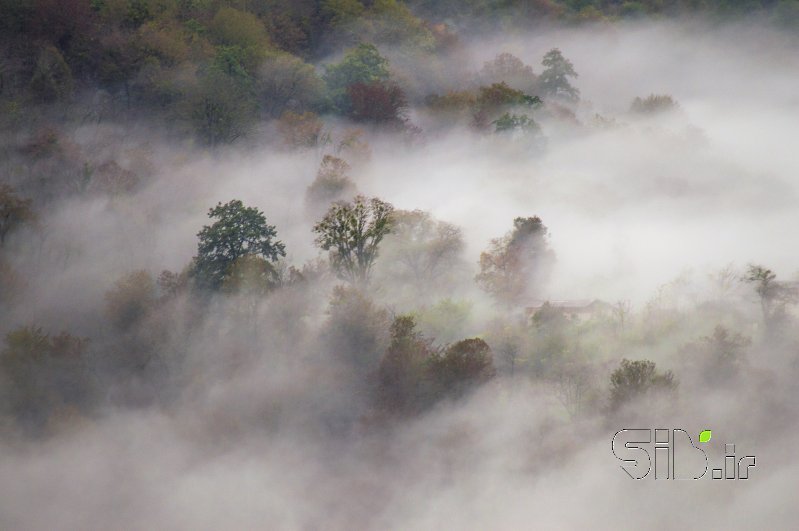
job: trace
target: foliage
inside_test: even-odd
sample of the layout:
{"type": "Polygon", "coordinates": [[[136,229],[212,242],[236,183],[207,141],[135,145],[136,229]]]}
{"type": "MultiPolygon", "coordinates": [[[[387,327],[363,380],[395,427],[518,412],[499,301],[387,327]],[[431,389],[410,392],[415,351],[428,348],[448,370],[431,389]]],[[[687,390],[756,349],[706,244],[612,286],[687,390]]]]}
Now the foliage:
{"type": "Polygon", "coordinates": [[[312,148],[317,147],[329,141],[329,134],[325,133],[324,128],[324,124],[320,118],[313,112],[307,111],[300,114],[292,111],[286,111],[281,116],[278,122],[277,127],[285,145],[295,148],[312,148]]]}
{"type": "Polygon", "coordinates": [[[405,121],[408,104],[403,91],[396,83],[384,82],[374,82],[370,83],[356,83],[346,87],[350,103],[350,117],[356,121],[367,122],[384,125],[402,125],[405,121]]]}
{"type": "Polygon", "coordinates": [[[537,86],[537,78],[534,73],[532,68],[517,57],[509,53],[505,52],[498,55],[492,60],[485,62],[478,75],[479,79],[485,83],[504,83],[513,89],[528,93],[534,92],[537,86]]]}
{"type": "Polygon", "coordinates": [[[241,282],[243,272],[247,270],[239,260],[247,260],[250,266],[256,258],[266,262],[257,266],[262,273],[259,279],[264,284],[272,278],[269,262],[276,262],[280,256],[285,256],[285,247],[283,243],[274,239],[277,233],[274,226],[267,224],[264,214],[255,207],[245,207],[240,200],[232,200],[225,204],[220,203],[209,210],[208,217],[216,220],[211,226],[204,226],[198,234],[199,241],[197,255],[194,259],[194,275],[201,286],[216,290],[228,282],[241,282]]]}
{"type": "Polygon", "coordinates": [[[559,49],[555,48],[546,53],[542,61],[544,68],[538,79],[539,88],[543,96],[561,100],[567,102],[574,103],[579,100],[579,90],[573,87],[568,78],[578,76],[573,67],[572,63],[562,55],[559,49]]]}
{"type": "Polygon", "coordinates": [[[340,112],[345,113],[350,110],[350,104],[347,93],[348,87],[357,83],[366,84],[385,81],[389,79],[388,61],[378,51],[373,44],[362,43],[348,51],[344,56],[341,62],[327,66],[324,78],[327,84],[329,93],[335,107],[340,112]]]}
{"type": "Polygon", "coordinates": [[[293,55],[283,52],[273,52],[268,55],[257,71],[256,91],[263,110],[270,116],[280,116],[287,108],[296,111],[315,107],[319,105],[323,98],[324,83],[317,75],[313,67],[293,55]]]}
{"type": "Polygon", "coordinates": [[[419,210],[412,211],[395,211],[392,216],[393,222],[391,232],[384,241],[385,259],[383,268],[391,281],[414,287],[418,295],[451,288],[447,281],[456,277],[465,245],[461,230],[453,224],[437,220],[429,213],[419,210]]]}
{"type": "Polygon", "coordinates": [[[5,336],[5,348],[0,352],[0,372],[6,381],[10,394],[9,398],[12,411],[21,422],[34,426],[39,425],[58,409],[67,405],[83,405],[91,390],[91,378],[86,366],[86,349],[89,341],[63,332],[55,336],[44,333],[41,328],[31,326],[14,329],[5,336]]]}
{"type": "Polygon", "coordinates": [[[610,405],[612,410],[616,410],[638,398],[651,393],[675,391],[677,383],[672,372],[668,370],[664,373],[658,372],[654,362],[647,360],[631,361],[623,358],[618,369],[613,372],[610,377],[611,387],[610,405]]]}
{"type": "Polygon", "coordinates": [[[156,284],[151,274],[144,270],[128,273],[115,282],[114,286],[105,294],[106,306],[106,312],[112,324],[120,330],[125,331],[140,323],[154,306],[156,299],[156,284]]]}
{"type": "Polygon", "coordinates": [[[46,46],[41,51],[37,60],[33,75],[30,82],[30,87],[36,98],[43,102],[52,102],[66,99],[73,93],[73,82],[72,73],[70,68],[59,51],[54,46],[46,46]]]}
{"type": "Polygon", "coordinates": [[[350,166],[343,159],[330,155],[326,155],[323,159],[315,179],[306,191],[306,202],[311,209],[326,211],[331,203],[353,197],[357,191],[355,184],[347,175],[350,166]]]}
{"type": "Polygon", "coordinates": [[[360,284],[368,282],[372,267],[377,257],[380,243],[391,230],[393,206],[377,198],[368,199],[359,195],[354,198],[352,202],[342,202],[333,204],[323,219],[314,225],[313,232],[318,235],[315,242],[322,250],[329,251],[330,262],[334,270],[340,278],[354,284],[360,284]]]}
{"type": "Polygon", "coordinates": [[[495,374],[491,349],[483,339],[477,338],[460,340],[442,352],[437,353],[430,358],[428,369],[435,391],[435,395],[440,398],[447,397],[458,399],[471,390],[493,378],[495,374]]]}
{"type": "Polygon", "coordinates": [[[530,297],[545,279],[551,267],[554,257],[548,247],[547,238],[548,230],[538,216],[526,218],[515,218],[513,230],[501,238],[493,239],[488,250],[482,253],[479,260],[480,272],[475,278],[479,286],[501,303],[511,306],[519,303],[526,297],[530,297]]]}
{"type": "Polygon", "coordinates": [[[631,112],[642,114],[652,114],[659,113],[675,109],[678,105],[670,95],[658,95],[652,94],[643,99],[639,97],[635,98],[631,105],[631,112]]]}
{"type": "Polygon", "coordinates": [[[216,69],[211,69],[203,75],[189,97],[189,116],[197,133],[205,143],[212,146],[233,141],[248,133],[255,118],[254,110],[256,106],[251,94],[242,80],[216,69]]]}

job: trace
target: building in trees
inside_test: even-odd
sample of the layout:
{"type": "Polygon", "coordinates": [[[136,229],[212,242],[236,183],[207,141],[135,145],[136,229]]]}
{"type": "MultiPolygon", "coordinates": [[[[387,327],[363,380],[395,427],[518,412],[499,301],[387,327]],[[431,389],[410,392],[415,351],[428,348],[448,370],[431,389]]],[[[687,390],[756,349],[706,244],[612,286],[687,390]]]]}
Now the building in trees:
{"type": "Polygon", "coordinates": [[[384,238],[391,231],[393,206],[377,198],[368,199],[363,196],[356,196],[352,202],[340,202],[332,205],[323,219],[314,225],[313,232],[318,235],[315,242],[322,250],[329,251],[330,262],[333,269],[340,278],[354,284],[363,284],[368,282],[371,271],[378,254],[379,245],[384,238]]]}
{"type": "Polygon", "coordinates": [[[283,243],[275,239],[277,233],[274,226],[267,224],[264,214],[255,207],[245,207],[240,200],[233,200],[225,204],[220,203],[209,211],[208,217],[217,220],[211,226],[205,226],[198,234],[199,241],[197,255],[194,259],[194,268],[193,273],[199,285],[214,290],[237,285],[242,282],[253,282],[244,278],[244,273],[254,273],[258,285],[268,285],[276,281],[277,274],[273,264],[281,257],[285,256],[285,247],[283,243]]]}

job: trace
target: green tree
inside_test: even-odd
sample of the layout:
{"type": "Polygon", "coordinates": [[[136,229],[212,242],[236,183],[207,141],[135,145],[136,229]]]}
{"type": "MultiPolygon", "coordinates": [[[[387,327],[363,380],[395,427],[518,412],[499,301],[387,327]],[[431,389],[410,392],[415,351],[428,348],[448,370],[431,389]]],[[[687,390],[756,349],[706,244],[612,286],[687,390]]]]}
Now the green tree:
{"type": "Polygon", "coordinates": [[[324,83],[317,75],[313,67],[296,57],[284,52],[275,52],[269,54],[257,71],[256,89],[262,109],[271,117],[277,117],[286,109],[300,110],[318,105],[322,99],[324,91],[324,83]]]}
{"type": "Polygon", "coordinates": [[[538,216],[525,218],[519,217],[514,220],[514,229],[501,238],[492,239],[489,249],[481,254],[479,263],[480,272],[475,278],[478,284],[499,302],[512,306],[532,295],[534,290],[544,281],[551,268],[554,258],[547,241],[548,230],[538,216]]]}
{"type": "Polygon", "coordinates": [[[450,346],[443,351],[432,356],[428,362],[428,370],[435,389],[434,393],[438,399],[448,397],[458,399],[471,390],[493,378],[495,374],[492,351],[487,343],[479,338],[463,339],[450,346]]]}
{"type": "Polygon", "coordinates": [[[323,219],[314,225],[313,230],[318,236],[315,241],[320,248],[329,252],[331,265],[340,278],[354,284],[368,283],[371,270],[377,257],[380,243],[391,228],[393,205],[376,198],[369,199],[359,195],[354,198],[352,202],[340,202],[332,205],[323,219]]]}
{"type": "Polygon", "coordinates": [[[623,358],[619,368],[612,373],[610,378],[611,384],[611,409],[616,410],[635,399],[654,392],[674,391],[678,385],[672,372],[668,370],[664,373],[658,372],[654,362],[646,360],[631,361],[623,358]]]}
{"type": "MultiPolygon", "coordinates": [[[[205,143],[212,146],[233,141],[245,135],[249,132],[256,117],[256,104],[247,85],[247,78],[231,75],[216,68],[211,68],[201,76],[197,85],[191,90],[188,100],[188,113],[196,132],[205,143]]],[[[234,72],[243,73],[231,66],[234,72]]]]}
{"type": "Polygon", "coordinates": [[[462,265],[462,255],[465,245],[461,230],[453,224],[437,220],[429,213],[419,210],[412,211],[395,211],[392,215],[393,222],[391,234],[386,237],[384,244],[384,261],[381,269],[391,281],[415,288],[417,294],[424,294],[452,288],[452,281],[462,265]]]}
{"type": "Polygon", "coordinates": [[[362,43],[347,52],[341,62],[326,67],[326,72],[324,76],[332,102],[337,111],[346,114],[351,109],[347,92],[347,88],[357,83],[366,84],[388,80],[390,75],[388,61],[382,56],[373,44],[362,43]]]}
{"type": "Polygon", "coordinates": [[[571,62],[563,56],[559,49],[555,48],[546,53],[541,64],[545,67],[538,79],[539,85],[542,95],[546,97],[551,97],[573,103],[579,101],[579,90],[572,86],[568,78],[578,76],[571,62]]]}
{"type": "Polygon", "coordinates": [[[274,226],[268,225],[264,214],[256,207],[245,207],[240,200],[233,200],[225,204],[220,203],[209,210],[208,217],[217,220],[211,226],[205,226],[198,234],[199,241],[197,255],[194,259],[194,274],[201,286],[216,290],[231,282],[237,282],[237,273],[250,273],[252,266],[250,262],[245,268],[241,264],[242,259],[251,262],[256,259],[263,269],[263,282],[273,277],[273,263],[285,255],[285,247],[283,243],[274,239],[277,233],[274,226]]]}

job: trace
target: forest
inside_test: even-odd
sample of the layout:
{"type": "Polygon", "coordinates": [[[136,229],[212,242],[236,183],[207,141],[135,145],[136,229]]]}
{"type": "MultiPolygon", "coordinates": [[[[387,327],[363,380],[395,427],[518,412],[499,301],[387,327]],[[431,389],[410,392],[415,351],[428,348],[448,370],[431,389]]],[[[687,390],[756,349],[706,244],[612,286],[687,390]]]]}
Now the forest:
{"type": "Polygon", "coordinates": [[[799,0],[0,0],[0,529],[668,529],[693,527],[783,529],[795,528],[799,430],[799,255],[792,227],[799,223],[799,162],[795,149],[799,112],[799,0]],[[630,479],[611,444],[620,429],[684,429],[705,452],[709,467],[721,466],[733,443],[738,457],[757,456],[747,481],[720,481],[662,481],[630,479]]]}

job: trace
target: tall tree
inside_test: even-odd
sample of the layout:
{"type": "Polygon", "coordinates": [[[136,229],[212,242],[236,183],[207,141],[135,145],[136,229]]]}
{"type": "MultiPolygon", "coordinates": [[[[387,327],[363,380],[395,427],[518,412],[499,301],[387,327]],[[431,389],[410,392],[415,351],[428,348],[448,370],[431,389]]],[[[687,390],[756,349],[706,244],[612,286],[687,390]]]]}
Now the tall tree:
{"type": "Polygon", "coordinates": [[[534,294],[534,289],[538,287],[548,274],[554,259],[554,253],[549,249],[547,240],[548,230],[539,216],[525,218],[519,217],[515,219],[513,230],[501,238],[493,239],[488,250],[481,254],[479,263],[481,272],[476,276],[477,283],[498,301],[511,306],[534,294]]]}
{"type": "Polygon", "coordinates": [[[368,199],[359,195],[351,202],[340,202],[331,206],[324,218],[313,227],[313,232],[318,235],[315,241],[320,248],[329,252],[332,267],[340,278],[354,284],[367,283],[372,267],[378,255],[379,244],[391,230],[393,206],[377,198],[368,199]]]}
{"type": "Polygon", "coordinates": [[[212,225],[204,227],[198,234],[198,253],[194,260],[194,273],[200,284],[211,289],[218,289],[228,282],[235,282],[235,274],[244,270],[251,272],[253,259],[260,265],[261,275],[263,282],[269,282],[274,272],[273,263],[285,255],[285,247],[283,243],[275,239],[277,233],[274,226],[268,225],[264,214],[256,207],[245,207],[241,200],[233,200],[225,204],[220,203],[209,211],[208,218],[217,219],[212,225]],[[246,267],[241,262],[247,262],[246,267]]]}
{"type": "Polygon", "coordinates": [[[562,55],[559,49],[555,48],[546,53],[543,59],[542,63],[545,68],[539,77],[539,85],[542,95],[573,103],[579,101],[579,90],[572,86],[568,78],[575,78],[579,76],[574,69],[572,63],[562,55]]]}

